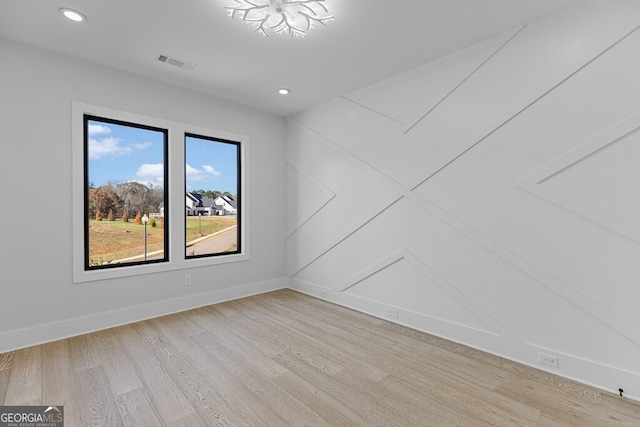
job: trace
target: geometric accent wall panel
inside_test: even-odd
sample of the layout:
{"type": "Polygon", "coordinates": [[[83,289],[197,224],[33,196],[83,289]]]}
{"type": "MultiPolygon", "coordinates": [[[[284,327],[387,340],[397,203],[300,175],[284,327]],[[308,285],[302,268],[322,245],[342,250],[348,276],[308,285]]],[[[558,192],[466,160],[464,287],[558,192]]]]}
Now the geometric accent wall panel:
{"type": "Polygon", "coordinates": [[[387,260],[389,264],[378,266],[369,272],[365,272],[364,277],[359,278],[352,284],[346,283],[346,287],[342,292],[380,303],[406,311],[417,313],[442,321],[484,332],[492,333],[483,322],[461,304],[439,287],[437,283],[412,264],[411,258],[399,256],[387,260]]]}
{"type": "MultiPolygon", "coordinates": [[[[640,246],[640,115],[636,100],[640,98],[640,1],[586,2],[433,62],[306,110],[288,119],[287,150],[289,188],[287,274],[296,289],[546,370],[538,362],[538,351],[561,357],[560,366],[553,372],[615,391],[619,386],[640,399],[640,316],[637,311],[640,246]]],[[[420,49],[418,42],[398,48],[420,49]]]]}
{"type": "Polygon", "coordinates": [[[392,192],[388,185],[380,180],[370,169],[361,166],[347,153],[341,150],[324,137],[302,126],[290,125],[288,129],[288,137],[297,144],[289,144],[288,151],[290,168],[288,174],[289,183],[287,204],[295,221],[288,221],[287,258],[287,270],[289,275],[293,275],[359,228],[373,214],[378,213],[381,206],[392,192]],[[304,199],[311,200],[312,204],[309,208],[303,205],[304,199]],[[296,186],[293,182],[297,179],[302,179],[301,187],[296,186]]]}
{"type": "Polygon", "coordinates": [[[297,170],[291,163],[287,163],[287,189],[286,200],[288,200],[287,207],[287,236],[289,236],[305,223],[336,196],[330,189],[314,178],[297,170]]]}
{"type": "Polygon", "coordinates": [[[351,101],[401,124],[405,129],[412,126],[431,110],[467,78],[513,36],[518,31],[514,30],[488,40],[388,79],[344,96],[351,101]]]}
{"type": "Polygon", "coordinates": [[[559,158],[518,182],[517,186],[539,197],[611,231],[640,243],[640,113],[623,122],[559,158]]]}

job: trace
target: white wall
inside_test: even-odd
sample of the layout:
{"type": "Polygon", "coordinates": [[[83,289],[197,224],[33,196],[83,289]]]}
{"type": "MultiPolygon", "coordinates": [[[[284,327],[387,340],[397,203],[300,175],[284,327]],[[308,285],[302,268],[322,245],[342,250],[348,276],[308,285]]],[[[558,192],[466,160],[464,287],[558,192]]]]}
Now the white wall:
{"type": "Polygon", "coordinates": [[[285,220],[282,212],[263,208],[271,205],[273,192],[284,191],[286,179],[285,152],[286,123],[283,118],[199,94],[6,40],[0,38],[0,139],[3,153],[0,157],[0,187],[2,191],[0,262],[2,267],[0,291],[0,352],[149,317],[286,286],[285,257],[285,220]],[[80,284],[72,284],[72,132],[71,121],[72,101],[80,102],[194,125],[247,136],[250,140],[249,167],[251,181],[247,196],[250,208],[250,261],[80,284]],[[184,274],[191,274],[193,284],[189,288],[184,286],[184,274]]]}
{"type": "Polygon", "coordinates": [[[629,397],[640,399],[640,132],[640,30],[640,3],[631,1],[595,1],[578,6],[289,118],[287,145],[288,170],[287,269],[292,287],[336,302],[615,392],[622,387],[629,397]],[[559,368],[550,368],[538,363],[539,351],[559,357],[559,368]],[[389,316],[389,309],[398,310],[398,319],[389,316]]]}

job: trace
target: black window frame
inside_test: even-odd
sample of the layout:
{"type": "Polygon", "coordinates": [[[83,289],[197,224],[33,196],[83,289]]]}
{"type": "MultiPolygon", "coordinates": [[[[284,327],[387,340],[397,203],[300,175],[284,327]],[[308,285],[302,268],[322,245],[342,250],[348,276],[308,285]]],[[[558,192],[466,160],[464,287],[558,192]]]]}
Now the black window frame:
{"type": "Polygon", "coordinates": [[[243,142],[218,137],[214,137],[191,132],[184,132],[184,164],[185,168],[184,177],[184,192],[186,198],[187,188],[187,173],[186,169],[187,147],[187,137],[195,138],[220,143],[236,145],[236,166],[237,170],[236,199],[237,211],[236,216],[237,220],[236,247],[236,251],[188,255],[186,251],[187,246],[187,216],[185,211],[185,239],[184,244],[185,250],[184,252],[185,260],[190,260],[217,257],[222,257],[232,255],[239,255],[243,254],[242,239],[242,210],[242,146],[243,142]]]}
{"type": "Polygon", "coordinates": [[[83,203],[84,209],[84,272],[91,271],[122,268],[134,266],[164,263],[169,263],[169,240],[170,230],[169,211],[167,207],[169,200],[169,129],[165,128],[127,121],[121,120],[91,114],[83,113],[83,169],[84,181],[83,185],[84,195],[83,203]],[[163,135],[163,168],[164,178],[163,193],[165,207],[164,212],[164,225],[163,232],[164,236],[163,247],[163,258],[159,259],[150,259],[139,261],[135,261],[124,263],[109,263],[97,265],[91,265],[91,260],[89,250],[89,191],[90,187],[89,174],[89,121],[132,127],[147,130],[161,132],[163,135]]]}

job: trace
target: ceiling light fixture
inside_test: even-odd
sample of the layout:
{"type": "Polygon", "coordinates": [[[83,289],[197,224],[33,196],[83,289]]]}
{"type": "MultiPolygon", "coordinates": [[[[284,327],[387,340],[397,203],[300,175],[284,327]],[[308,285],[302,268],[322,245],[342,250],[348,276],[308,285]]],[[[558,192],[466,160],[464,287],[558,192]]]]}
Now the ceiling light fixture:
{"type": "Polygon", "coordinates": [[[60,8],[59,11],[62,14],[67,18],[72,21],[77,22],[86,22],[87,20],[86,16],[79,12],[75,10],[68,8],[60,8]]]}
{"type": "Polygon", "coordinates": [[[281,88],[277,90],[280,95],[289,95],[291,92],[291,90],[287,88],[281,88]]]}
{"type": "Polygon", "coordinates": [[[289,34],[293,37],[306,37],[306,33],[317,24],[325,25],[335,17],[329,14],[326,4],[326,0],[233,0],[233,5],[224,7],[232,19],[237,16],[247,22],[254,25],[255,31],[265,36],[269,35],[268,30],[278,33],[289,34]]]}

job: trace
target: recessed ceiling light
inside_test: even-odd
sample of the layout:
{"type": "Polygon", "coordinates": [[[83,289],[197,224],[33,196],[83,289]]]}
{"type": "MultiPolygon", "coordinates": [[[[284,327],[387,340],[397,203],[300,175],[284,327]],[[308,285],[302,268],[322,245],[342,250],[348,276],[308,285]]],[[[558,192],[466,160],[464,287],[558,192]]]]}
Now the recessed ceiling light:
{"type": "Polygon", "coordinates": [[[291,90],[287,88],[281,88],[277,90],[280,95],[289,95],[291,92],[291,90]]]}
{"type": "Polygon", "coordinates": [[[81,13],[75,10],[68,8],[60,8],[59,11],[61,13],[67,18],[75,22],[83,22],[87,21],[87,18],[81,13]]]}

